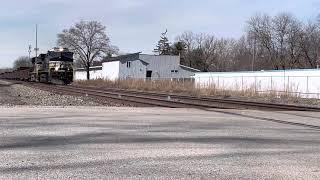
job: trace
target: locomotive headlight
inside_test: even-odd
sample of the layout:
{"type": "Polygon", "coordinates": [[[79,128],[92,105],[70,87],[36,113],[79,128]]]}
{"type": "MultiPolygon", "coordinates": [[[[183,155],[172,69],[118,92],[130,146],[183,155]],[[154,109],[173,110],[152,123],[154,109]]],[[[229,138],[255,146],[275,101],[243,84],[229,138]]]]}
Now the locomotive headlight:
{"type": "Polygon", "coordinates": [[[55,67],[55,71],[58,71],[59,69],[59,67],[55,67]]]}

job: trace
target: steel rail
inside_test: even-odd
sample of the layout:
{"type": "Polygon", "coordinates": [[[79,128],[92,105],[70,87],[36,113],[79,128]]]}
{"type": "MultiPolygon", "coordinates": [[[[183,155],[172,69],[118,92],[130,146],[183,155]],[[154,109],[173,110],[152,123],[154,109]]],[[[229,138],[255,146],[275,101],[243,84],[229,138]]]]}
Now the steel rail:
{"type": "MultiPolygon", "coordinates": [[[[105,90],[95,90],[91,88],[83,88],[71,86],[49,85],[45,84],[33,83],[29,83],[26,85],[30,85],[33,87],[57,93],[61,93],[71,95],[89,96],[97,98],[109,98],[121,101],[127,102],[131,102],[155,107],[155,106],[160,107],[181,108],[179,107],[186,108],[194,108],[201,109],[207,111],[220,113],[237,116],[240,116],[253,119],[266,121],[283,124],[296,126],[308,128],[316,130],[320,130],[320,126],[310,124],[295,122],[288,121],[277,119],[265,117],[261,117],[248,115],[236,112],[232,112],[221,110],[229,108],[219,107],[216,105],[210,105],[191,103],[179,101],[165,100],[165,99],[150,97],[145,97],[141,95],[126,94],[122,93],[125,92],[123,89],[121,93],[115,92],[108,92],[105,90]]],[[[290,105],[288,109],[293,110],[290,105]]],[[[272,108],[277,109],[277,106],[272,108]]],[[[298,109],[295,106],[294,110],[298,109]]],[[[141,93],[147,93],[146,91],[141,93]]],[[[155,95],[159,93],[153,93],[155,95]]],[[[314,111],[313,107],[311,111],[314,111]]],[[[303,109],[304,111],[307,109],[303,109]]]]}
{"type": "MultiPolygon", "coordinates": [[[[152,92],[140,91],[120,89],[111,88],[107,88],[99,89],[91,87],[87,87],[84,89],[97,90],[95,91],[106,92],[115,92],[125,94],[129,94],[134,95],[132,94],[143,96],[159,97],[165,99],[170,99],[170,101],[188,101],[197,102],[197,104],[212,105],[213,103],[215,104],[219,104],[221,105],[217,107],[233,108],[252,109],[275,110],[280,110],[285,111],[283,110],[292,111],[307,111],[320,112],[320,108],[316,107],[301,106],[293,105],[281,104],[271,103],[257,102],[241,100],[233,99],[225,99],[210,97],[200,97],[184,95],[174,94],[170,93],[152,92]]],[[[72,87],[82,88],[84,87],[76,86],[72,87]]]]}

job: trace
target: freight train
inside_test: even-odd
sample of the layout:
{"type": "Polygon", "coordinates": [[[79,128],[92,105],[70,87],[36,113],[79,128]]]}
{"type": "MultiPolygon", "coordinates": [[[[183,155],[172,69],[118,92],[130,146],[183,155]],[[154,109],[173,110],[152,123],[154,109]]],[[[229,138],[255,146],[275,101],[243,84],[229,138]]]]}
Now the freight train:
{"type": "Polygon", "coordinates": [[[32,66],[33,67],[29,68],[22,67],[18,69],[13,71],[0,74],[0,78],[5,79],[18,80],[47,83],[60,84],[68,84],[72,83],[73,79],[73,53],[66,48],[54,48],[46,53],[48,54],[41,54],[37,57],[31,58],[32,66]]]}

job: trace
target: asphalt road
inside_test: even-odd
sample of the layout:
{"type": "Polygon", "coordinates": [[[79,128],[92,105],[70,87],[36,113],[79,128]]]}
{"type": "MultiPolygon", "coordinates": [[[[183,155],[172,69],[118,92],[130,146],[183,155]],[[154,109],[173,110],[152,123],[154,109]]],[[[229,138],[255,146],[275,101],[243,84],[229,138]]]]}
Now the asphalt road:
{"type": "Polygon", "coordinates": [[[185,109],[115,108],[32,108],[20,107],[18,108],[0,108],[0,179],[320,179],[320,130],[316,128],[311,128],[271,122],[261,119],[248,118],[254,116],[277,118],[282,120],[295,121],[300,120],[315,125],[319,124],[320,113],[294,113],[290,115],[284,113],[251,111],[233,111],[246,116],[239,116],[215,112],[185,109]]]}

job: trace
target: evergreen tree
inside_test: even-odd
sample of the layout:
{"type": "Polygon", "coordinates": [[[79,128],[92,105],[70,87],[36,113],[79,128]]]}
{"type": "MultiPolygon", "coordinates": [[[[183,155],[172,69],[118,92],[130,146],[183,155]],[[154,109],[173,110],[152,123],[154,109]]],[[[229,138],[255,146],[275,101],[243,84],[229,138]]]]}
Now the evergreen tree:
{"type": "Polygon", "coordinates": [[[171,53],[171,48],[170,43],[167,37],[167,31],[168,33],[167,29],[165,32],[161,34],[160,40],[159,40],[157,45],[155,49],[154,48],[154,52],[159,54],[160,55],[170,55],[171,53]]]}
{"type": "Polygon", "coordinates": [[[176,42],[172,45],[171,50],[171,54],[176,55],[180,55],[181,55],[181,57],[186,49],[186,44],[185,46],[184,42],[179,41],[177,42],[176,42]]]}

